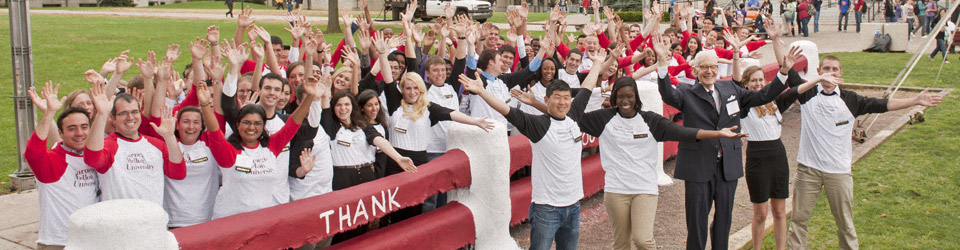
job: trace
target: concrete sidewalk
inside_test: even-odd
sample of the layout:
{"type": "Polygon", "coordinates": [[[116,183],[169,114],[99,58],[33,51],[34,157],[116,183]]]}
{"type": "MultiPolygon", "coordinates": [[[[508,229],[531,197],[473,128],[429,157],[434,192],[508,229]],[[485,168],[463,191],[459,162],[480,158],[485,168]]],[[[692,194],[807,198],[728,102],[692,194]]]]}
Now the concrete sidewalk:
{"type": "Polygon", "coordinates": [[[3,216],[2,222],[0,222],[0,249],[35,249],[38,236],[39,205],[38,196],[39,192],[35,190],[23,191],[25,192],[4,195],[0,195],[0,212],[3,216]]]}

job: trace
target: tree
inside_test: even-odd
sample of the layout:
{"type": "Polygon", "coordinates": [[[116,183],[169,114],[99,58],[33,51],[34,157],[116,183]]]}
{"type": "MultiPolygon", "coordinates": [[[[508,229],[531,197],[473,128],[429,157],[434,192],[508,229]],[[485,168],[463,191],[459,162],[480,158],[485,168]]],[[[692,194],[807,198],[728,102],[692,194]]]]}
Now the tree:
{"type": "Polygon", "coordinates": [[[328,0],[328,13],[327,24],[328,22],[326,33],[343,33],[340,27],[339,18],[339,11],[338,0],[328,0]]]}

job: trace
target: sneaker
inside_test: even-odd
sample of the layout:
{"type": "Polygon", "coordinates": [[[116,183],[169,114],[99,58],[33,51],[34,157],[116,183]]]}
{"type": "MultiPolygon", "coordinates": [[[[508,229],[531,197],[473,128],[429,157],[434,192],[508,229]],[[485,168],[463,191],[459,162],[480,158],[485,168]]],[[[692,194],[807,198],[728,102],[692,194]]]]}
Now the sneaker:
{"type": "Polygon", "coordinates": [[[949,64],[950,62],[951,61],[947,60],[943,62],[949,64]]]}
{"type": "Polygon", "coordinates": [[[927,38],[927,35],[923,35],[922,38],[927,38]]]}

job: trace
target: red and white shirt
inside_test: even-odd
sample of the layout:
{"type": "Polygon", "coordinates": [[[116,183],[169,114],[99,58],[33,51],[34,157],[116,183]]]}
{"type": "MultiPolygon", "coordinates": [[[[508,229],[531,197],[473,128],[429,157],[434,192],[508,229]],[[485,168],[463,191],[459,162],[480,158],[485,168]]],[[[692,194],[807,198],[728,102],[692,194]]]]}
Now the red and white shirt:
{"type": "Polygon", "coordinates": [[[219,166],[222,177],[222,185],[217,195],[213,213],[214,219],[265,208],[285,203],[290,200],[288,183],[287,178],[289,170],[287,164],[281,164],[279,156],[293,138],[300,127],[293,119],[288,119],[282,129],[270,136],[269,145],[265,147],[261,145],[252,148],[243,146],[241,151],[228,143],[221,133],[208,131],[200,136],[210,148],[219,166]]]}
{"type": "Polygon", "coordinates": [[[87,148],[84,149],[83,158],[84,162],[99,173],[99,181],[102,200],[123,199],[141,199],[151,201],[163,207],[164,193],[164,175],[168,178],[179,180],[185,179],[186,173],[186,166],[181,156],[180,163],[174,163],[169,160],[169,155],[165,142],[158,138],[142,135],[135,139],[129,139],[115,133],[107,136],[104,140],[103,150],[93,151],[87,148]]]}
{"type": "Polygon", "coordinates": [[[39,183],[37,185],[39,192],[40,213],[38,243],[48,245],[67,245],[67,227],[70,215],[75,211],[83,207],[98,202],[96,191],[97,187],[97,176],[94,170],[85,164],[81,155],[75,153],[58,143],[51,149],[46,148],[46,141],[38,138],[35,133],[26,144],[24,156],[39,183]]]}

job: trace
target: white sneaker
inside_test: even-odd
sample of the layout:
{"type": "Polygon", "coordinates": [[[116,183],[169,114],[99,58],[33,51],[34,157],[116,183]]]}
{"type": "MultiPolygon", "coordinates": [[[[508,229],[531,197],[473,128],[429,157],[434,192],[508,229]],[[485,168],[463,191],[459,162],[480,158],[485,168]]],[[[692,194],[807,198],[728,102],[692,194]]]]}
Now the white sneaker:
{"type": "Polygon", "coordinates": [[[922,36],[922,38],[927,38],[927,35],[923,35],[925,36],[922,36]]]}
{"type": "Polygon", "coordinates": [[[951,62],[948,60],[943,62],[947,63],[945,64],[949,64],[951,62]]]}

